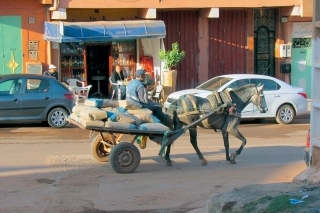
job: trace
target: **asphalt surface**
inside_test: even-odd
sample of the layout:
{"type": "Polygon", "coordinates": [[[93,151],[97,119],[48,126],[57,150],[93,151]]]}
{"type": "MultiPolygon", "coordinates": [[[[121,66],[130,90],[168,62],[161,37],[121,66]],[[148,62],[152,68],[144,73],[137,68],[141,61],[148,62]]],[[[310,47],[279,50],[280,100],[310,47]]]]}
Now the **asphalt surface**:
{"type": "MultiPolygon", "coordinates": [[[[91,157],[89,131],[70,125],[62,129],[55,129],[42,124],[0,125],[0,212],[44,212],[48,213],[73,212],[169,212],[203,212],[207,200],[213,196],[230,190],[250,184],[259,184],[283,182],[289,182],[306,168],[303,159],[303,150],[310,121],[309,115],[299,116],[291,125],[278,125],[274,120],[256,121],[242,121],[238,128],[247,139],[247,144],[241,154],[236,158],[237,164],[233,165],[226,162],[221,134],[210,130],[198,129],[198,142],[200,149],[208,161],[208,166],[202,166],[190,143],[187,133],[181,136],[173,145],[171,158],[173,162],[173,167],[166,167],[164,159],[158,156],[160,146],[151,142],[147,142],[147,148],[140,151],[142,157],[139,167],[133,174],[120,174],[112,172],[109,168],[107,163],[99,163],[91,157]]],[[[230,135],[230,149],[232,153],[240,146],[240,142],[230,135]]],[[[131,136],[124,136],[123,141],[129,141],[131,136]]]]}

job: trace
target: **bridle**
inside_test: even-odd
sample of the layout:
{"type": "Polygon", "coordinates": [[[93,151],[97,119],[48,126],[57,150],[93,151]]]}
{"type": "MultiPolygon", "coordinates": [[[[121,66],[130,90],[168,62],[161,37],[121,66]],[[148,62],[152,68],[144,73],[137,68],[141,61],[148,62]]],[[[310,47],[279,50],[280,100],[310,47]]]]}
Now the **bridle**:
{"type": "Polygon", "coordinates": [[[260,92],[259,91],[257,86],[255,87],[256,89],[256,94],[253,96],[252,97],[251,102],[254,103],[255,103],[255,104],[260,110],[262,109],[261,104],[261,100],[263,96],[264,98],[264,94],[260,92]],[[252,100],[254,99],[255,101],[252,100]]]}

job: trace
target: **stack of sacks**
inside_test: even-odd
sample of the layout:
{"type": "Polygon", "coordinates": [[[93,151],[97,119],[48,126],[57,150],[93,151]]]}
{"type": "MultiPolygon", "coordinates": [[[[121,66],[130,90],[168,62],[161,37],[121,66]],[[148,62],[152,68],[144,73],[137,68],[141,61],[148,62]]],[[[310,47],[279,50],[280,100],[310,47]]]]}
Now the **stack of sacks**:
{"type": "MultiPolygon", "coordinates": [[[[149,130],[152,131],[165,131],[169,129],[169,128],[164,125],[160,123],[160,121],[156,116],[152,115],[152,111],[146,108],[139,108],[141,109],[133,108],[135,109],[129,108],[118,107],[116,108],[111,109],[113,110],[108,109],[106,110],[107,114],[108,120],[105,124],[105,127],[112,128],[117,128],[118,126],[124,124],[122,123],[130,124],[129,129],[149,130]]],[[[118,127],[121,128],[120,126],[118,127]]]]}
{"type": "Polygon", "coordinates": [[[146,108],[142,108],[142,106],[138,103],[131,101],[124,100],[114,101],[107,99],[98,99],[90,98],[85,101],[83,105],[79,105],[74,107],[70,116],[70,118],[79,122],[84,126],[97,126],[115,129],[134,129],[156,131],[165,131],[169,129],[168,127],[160,123],[160,120],[156,116],[152,115],[152,111],[146,108]]]}
{"type": "Polygon", "coordinates": [[[107,117],[106,112],[98,108],[94,107],[85,106],[81,105],[75,105],[72,110],[72,115],[71,113],[70,118],[76,121],[85,127],[88,126],[96,126],[103,127],[104,125],[104,121],[107,117]]]}
{"type": "Polygon", "coordinates": [[[87,106],[102,108],[105,107],[117,107],[119,106],[119,102],[117,101],[113,101],[109,99],[102,99],[90,98],[86,100],[85,99],[84,105],[87,106]]]}

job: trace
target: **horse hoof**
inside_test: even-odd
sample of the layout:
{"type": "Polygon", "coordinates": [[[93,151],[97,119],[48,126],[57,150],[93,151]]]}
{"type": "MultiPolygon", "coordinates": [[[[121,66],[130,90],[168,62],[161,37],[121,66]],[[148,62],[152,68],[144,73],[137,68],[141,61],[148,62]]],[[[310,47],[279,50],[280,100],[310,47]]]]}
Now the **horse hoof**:
{"type": "Polygon", "coordinates": [[[230,154],[230,159],[233,160],[237,157],[237,153],[234,153],[230,154]]]}
{"type": "Polygon", "coordinates": [[[168,166],[172,166],[172,162],[167,162],[166,165],[168,166]]]}
{"type": "Polygon", "coordinates": [[[204,166],[208,164],[206,160],[207,159],[202,159],[202,166],[204,166]]]}
{"type": "Polygon", "coordinates": [[[236,162],[233,158],[231,161],[230,159],[230,164],[236,164],[236,162]]]}

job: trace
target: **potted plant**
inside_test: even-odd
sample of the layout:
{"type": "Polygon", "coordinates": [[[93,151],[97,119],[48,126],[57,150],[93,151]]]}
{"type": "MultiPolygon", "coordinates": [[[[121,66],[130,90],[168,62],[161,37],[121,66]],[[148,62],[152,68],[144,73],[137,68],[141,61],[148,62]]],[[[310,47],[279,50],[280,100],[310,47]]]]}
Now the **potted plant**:
{"type": "Polygon", "coordinates": [[[161,80],[163,85],[165,89],[165,96],[175,91],[176,86],[177,72],[178,71],[173,68],[176,68],[179,63],[185,58],[185,51],[180,51],[178,42],[174,42],[176,43],[172,43],[172,50],[160,50],[159,54],[160,60],[164,62],[164,68],[168,70],[162,72],[162,78],[161,80]]]}
{"type": "Polygon", "coordinates": [[[172,50],[160,50],[159,57],[160,55],[160,60],[164,62],[164,68],[166,69],[171,70],[175,67],[184,59],[185,55],[185,51],[183,51],[179,52],[179,46],[178,42],[174,42],[176,43],[172,43],[172,50]]]}

